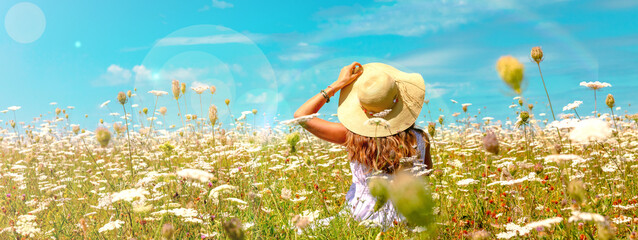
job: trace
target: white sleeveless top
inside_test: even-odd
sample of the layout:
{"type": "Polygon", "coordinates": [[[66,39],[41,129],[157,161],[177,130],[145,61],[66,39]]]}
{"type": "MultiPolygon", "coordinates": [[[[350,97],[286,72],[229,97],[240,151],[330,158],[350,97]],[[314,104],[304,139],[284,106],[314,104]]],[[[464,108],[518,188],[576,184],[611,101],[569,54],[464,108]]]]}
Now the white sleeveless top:
{"type": "MultiPolygon", "coordinates": [[[[357,162],[350,162],[350,164],[352,175],[352,184],[346,195],[346,199],[347,203],[346,210],[349,210],[354,218],[360,221],[370,220],[373,225],[387,226],[386,227],[392,226],[394,221],[401,222],[404,218],[395,209],[390,200],[384,206],[375,212],[374,207],[376,200],[370,193],[368,188],[367,179],[369,177],[375,172],[373,171],[368,171],[369,167],[363,165],[357,162]]],[[[424,164],[426,149],[426,145],[420,132],[412,130],[417,137],[417,150],[421,152],[420,162],[424,164]]],[[[391,179],[393,177],[388,174],[381,174],[381,176],[386,176],[391,179]]]]}

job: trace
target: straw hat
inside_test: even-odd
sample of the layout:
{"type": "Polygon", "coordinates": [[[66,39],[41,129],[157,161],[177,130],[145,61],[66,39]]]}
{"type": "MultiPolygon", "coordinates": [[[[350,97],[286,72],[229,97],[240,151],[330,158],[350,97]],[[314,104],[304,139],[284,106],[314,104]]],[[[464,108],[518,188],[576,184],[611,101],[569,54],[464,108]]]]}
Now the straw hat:
{"type": "Polygon", "coordinates": [[[420,113],[423,104],[425,92],[425,84],[421,75],[417,73],[405,73],[383,63],[368,63],[363,66],[363,73],[357,80],[342,89],[339,98],[338,117],[341,123],[349,130],[360,135],[370,137],[383,137],[395,134],[405,130],[414,124],[420,113]]]}

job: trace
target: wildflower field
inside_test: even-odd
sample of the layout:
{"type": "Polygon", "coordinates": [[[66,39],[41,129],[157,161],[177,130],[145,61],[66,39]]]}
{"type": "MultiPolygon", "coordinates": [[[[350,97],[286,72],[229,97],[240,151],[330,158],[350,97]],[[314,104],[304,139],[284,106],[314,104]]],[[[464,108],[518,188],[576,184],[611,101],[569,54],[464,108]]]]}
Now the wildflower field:
{"type": "MultiPolygon", "coordinates": [[[[461,104],[452,118],[432,117],[435,113],[422,111],[432,121],[422,127],[431,135],[433,170],[417,172],[426,185],[415,185],[428,193],[428,199],[404,195],[401,203],[428,202],[421,211],[432,211],[427,220],[411,218],[387,229],[369,221],[358,221],[344,213],[346,193],[351,183],[351,173],[347,155],[343,147],[320,140],[302,128],[303,122],[315,115],[279,122],[276,126],[264,128],[251,125],[259,110],[245,111],[231,123],[218,122],[216,106],[209,106],[208,117],[179,112],[169,112],[161,106],[138,106],[139,112],[132,107],[138,94],[152,94],[158,97],[174,97],[178,105],[185,94],[214,94],[215,87],[201,87],[186,91],[186,86],[175,79],[169,93],[161,90],[120,92],[111,104],[122,110],[120,122],[108,125],[100,123],[98,128],[82,128],[60,108],[29,123],[18,123],[10,117],[21,108],[15,105],[4,112],[8,118],[1,131],[0,209],[0,239],[360,239],[638,239],[636,158],[638,153],[638,115],[614,115],[615,103],[611,94],[592,116],[576,112],[581,102],[575,102],[562,109],[569,113],[555,119],[534,114],[534,106],[525,102],[523,94],[514,98],[511,108],[515,122],[496,121],[482,113],[475,115],[467,112],[468,104],[461,104]],[[159,116],[180,114],[181,122],[154,124],[159,116]],[[140,114],[139,122],[132,122],[131,114],[140,114]]],[[[507,85],[519,95],[523,72],[522,65],[514,58],[502,58],[496,69],[507,85]]],[[[583,92],[612,86],[607,83],[583,82],[583,92]]],[[[401,198],[394,195],[413,194],[413,188],[405,193],[390,191],[392,201],[401,198]]],[[[531,55],[540,66],[542,56],[535,55],[531,55]]]]}

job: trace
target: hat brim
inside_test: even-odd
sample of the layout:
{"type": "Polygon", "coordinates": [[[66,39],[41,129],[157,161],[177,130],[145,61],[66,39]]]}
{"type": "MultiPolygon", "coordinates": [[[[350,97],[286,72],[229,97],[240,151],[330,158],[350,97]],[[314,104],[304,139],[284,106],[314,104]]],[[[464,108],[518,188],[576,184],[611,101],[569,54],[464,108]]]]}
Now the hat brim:
{"type": "Polygon", "coordinates": [[[337,112],[339,121],[349,130],[357,134],[368,137],[383,137],[393,135],[405,130],[414,124],[420,113],[422,108],[425,94],[425,84],[421,75],[416,73],[405,73],[385,64],[379,63],[371,63],[363,65],[364,72],[358,79],[341,90],[337,112]],[[392,107],[392,111],[387,116],[383,117],[388,123],[388,127],[377,125],[366,125],[365,123],[368,119],[376,117],[366,114],[360,106],[357,91],[362,81],[358,81],[367,77],[366,73],[373,74],[373,71],[365,71],[372,68],[375,70],[380,70],[393,77],[397,82],[399,93],[396,104],[392,107]]]}

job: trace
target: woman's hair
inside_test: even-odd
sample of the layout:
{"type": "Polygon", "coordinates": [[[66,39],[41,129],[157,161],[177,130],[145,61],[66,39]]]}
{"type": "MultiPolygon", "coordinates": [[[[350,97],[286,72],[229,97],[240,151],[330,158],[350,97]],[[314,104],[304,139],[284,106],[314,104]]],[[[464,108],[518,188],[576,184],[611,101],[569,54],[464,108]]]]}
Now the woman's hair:
{"type": "Polygon", "coordinates": [[[423,130],[415,128],[414,124],[407,129],[396,134],[384,137],[368,137],[356,134],[350,131],[347,132],[345,146],[347,150],[350,161],[355,161],[367,166],[371,169],[378,170],[388,173],[392,173],[401,168],[400,162],[402,158],[417,156],[418,159],[422,157],[414,146],[417,146],[417,137],[412,130],[419,131],[425,143],[429,143],[427,136],[423,130]]]}

